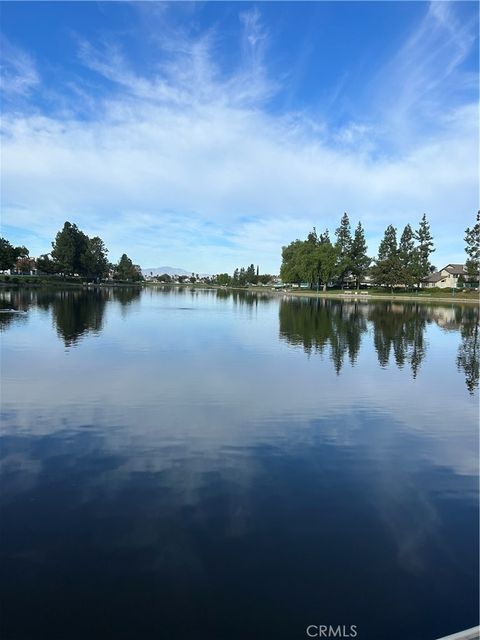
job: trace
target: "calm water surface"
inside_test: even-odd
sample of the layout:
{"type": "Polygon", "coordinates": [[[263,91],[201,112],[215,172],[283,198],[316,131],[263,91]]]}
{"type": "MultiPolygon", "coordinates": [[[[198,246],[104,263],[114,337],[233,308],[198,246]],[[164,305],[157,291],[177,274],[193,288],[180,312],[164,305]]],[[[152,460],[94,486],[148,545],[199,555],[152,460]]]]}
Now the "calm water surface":
{"type": "Polygon", "coordinates": [[[1,533],[1,575],[2,639],[60,639],[95,638],[246,640],[305,640],[307,625],[356,625],[359,640],[429,640],[478,624],[478,311],[472,306],[339,302],[181,289],[1,292],[0,306],[29,309],[25,316],[0,314],[2,332],[1,533]]]}

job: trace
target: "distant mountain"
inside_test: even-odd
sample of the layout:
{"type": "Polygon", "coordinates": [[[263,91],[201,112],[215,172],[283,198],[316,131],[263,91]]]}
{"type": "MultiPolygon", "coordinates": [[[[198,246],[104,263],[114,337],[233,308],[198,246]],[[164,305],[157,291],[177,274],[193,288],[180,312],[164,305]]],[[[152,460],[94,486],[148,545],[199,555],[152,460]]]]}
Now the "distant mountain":
{"type": "Polygon", "coordinates": [[[181,268],[172,267],[168,266],[161,266],[159,267],[142,269],[142,274],[146,277],[151,275],[156,276],[167,274],[171,276],[176,275],[183,275],[190,276],[192,272],[191,271],[187,271],[181,268]]]}

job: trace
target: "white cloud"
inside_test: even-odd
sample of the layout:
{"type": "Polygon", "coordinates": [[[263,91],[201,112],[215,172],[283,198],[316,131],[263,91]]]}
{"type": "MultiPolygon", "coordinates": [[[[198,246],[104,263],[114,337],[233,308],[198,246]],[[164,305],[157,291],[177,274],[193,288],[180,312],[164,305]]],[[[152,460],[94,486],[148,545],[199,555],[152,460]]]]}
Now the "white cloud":
{"type": "Polygon", "coordinates": [[[33,59],[24,51],[16,47],[3,36],[0,36],[0,52],[1,56],[0,71],[0,89],[6,99],[12,96],[26,96],[36,87],[40,84],[40,78],[33,59]]]}
{"type": "Polygon", "coordinates": [[[383,127],[350,122],[342,132],[329,132],[326,123],[316,123],[303,114],[272,115],[262,106],[276,85],[267,77],[263,60],[267,36],[261,25],[258,11],[242,14],[244,46],[257,51],[243,56],[236,70],[225,76],[215,63],[215,33],[195,38],[179,37],[176,52],[170,39],[162,41],[170,54],[158,62],[150,74],[135,71],[117,45],[80,43],[79,53],[84,63],[116,85],[119,90],[97,104],[96,116],[88,120],[71,115],[67,118],[11,112],[3,117],[3,224],[35,233],[39,242],[30,246],[32,255],[48,249],[50,240],[66,218],[76,222],[88,233],[101,233],[114,260],[125,250],[144,266],[170,263],[200,272],[231,271],[236,265],[258,261],[266,271],[278,271],[281,245],[306,234],[313,225],[333,231],[345,209],[354,223],[361,218],[369,236],[372,254],[387,223],[416,225],[425,210],[439,247],[434,257],[438,263],[463,260],[463,229],[470,224],[477,207],[477,105],[467,103],[445,111],[438,120],[434,135],[419,137],[399,152],[381,155],[378,136],[386,137],[383,127]]]}
{"type": "Polygon", "coordinates": [[[464,71],[462,64],[474,46],[478,29],[478,18],[462,21],[457,18],[455,3],[435,1],[430,2],[422,19],[391,60],[382,65],[372,84],[376,102],[379,106],[384,123],[398,144],[408,144],[425,129],[435,132],[442,123],[446,111],[453,105],[459,106],[465,102],[466,96],[478,92],[478,74],[464,71]]]}

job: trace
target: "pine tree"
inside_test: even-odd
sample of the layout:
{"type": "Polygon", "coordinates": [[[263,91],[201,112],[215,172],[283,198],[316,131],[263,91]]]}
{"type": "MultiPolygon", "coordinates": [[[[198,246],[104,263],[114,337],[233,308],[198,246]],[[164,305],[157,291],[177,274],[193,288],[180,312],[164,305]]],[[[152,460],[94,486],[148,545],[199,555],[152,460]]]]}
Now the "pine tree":
{"type": "Polygon", "coordinates": [[[417,276],[417,271],[416,267],[417,263],[417,253],[415,247],[415,235],[409,223],[404,228],[399,245],[399,256],[401,272],[401,282],[409,289],[414,283],[417,276]]]}
{"type": "Polygon", "coordinates": [[[362,225],[360,221],[356,228],[350,252],[351,273],[356,277],[356,286],[358,291],[360,285],[360,281],[362,277],[366,272],[370,264],[371,260],[367,255],[367,246],[362,225]]]}
{"type": "Polygon", "coordinates": [[[255,268],[254,264],[251,264],[246,270],[246,282],[251,283],[253,283],[255,279],[255,268]]]}
{"type": "Polygon", "coordinates": [[[423,214],[422,218],[419,224],[419,228],[415,233],[415,238],[418,243],[414,271],[418,287],[423,278],[429,275],[430,271],[430,254],[434,252],[435,250],[433,242],[433,238],[430,232],[430,226],[426,218],[426,214],[423,214]]]}
{"type": "Polygon", "coordinates": [[[396,235],[396,229],[390,224],[385,231],[384,237],[379,245],[378,256],[376,264],[372,270],[375,280],[379,284],[389,286],[393,293],[393,287],[400,283],[401,277],[401,266],[397,244],[396,235]]]}
{"type": "Polygon", "coordinates": [[[338,271],[340,279],[343,285],[346,276],[351,269],[351,264],[350,257],[352,245],[352,238],[349,218],[347,213],[345,212],[342,217],[340,225],[335,232],[336,238],[335,248],[337,249],[338,257],[338,271]]]}
{"type": "Polygon", "coordinates": [[[477,212],[476,223],[471,230],[469,227],[465,231],[465,238],[466,246],[465,251],[468,256],[466,263],[467,273],[470,278],[475,281],[478,281],[480,268],[480,211],[477,212]]]}
{"type": "Polygon", "coordinates": [[[328,228],[322,233],[321,233],[318,239],[319,244],[331,244],[331,240],[330,240],[328,228]]]}

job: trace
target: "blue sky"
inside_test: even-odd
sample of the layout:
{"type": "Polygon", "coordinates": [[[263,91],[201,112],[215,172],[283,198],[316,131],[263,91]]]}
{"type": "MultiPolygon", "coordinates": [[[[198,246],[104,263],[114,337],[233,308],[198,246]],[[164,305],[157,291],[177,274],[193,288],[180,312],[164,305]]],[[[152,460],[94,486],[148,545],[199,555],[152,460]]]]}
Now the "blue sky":
{"type": "Polygon", "coordinates": [[[262,272],[279,272],[281,246],[306,235],[312,226],[333,232],[345,210],[355,226],[360,219],[366,230],[370,255],[374,255],[385,227],[392,222],[400,232],[408,221],[415,227],[424,211],[430,221],[437,248],[432,261],[438,266],[464,260],[463,229],[473,224],[478,205],[478,4],[466,2],[155,3],[151,2],[2,2],[2,233],[14,243],[28,245],[33,256],[47,251],[56,232],[68,218],[89,234],[103,237],[114,262],[124,251],[144,267],[171,265],[202,272],[232,271],[236,266],[259,262],[262,272]]]}

